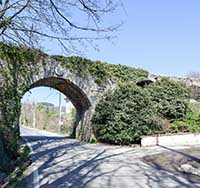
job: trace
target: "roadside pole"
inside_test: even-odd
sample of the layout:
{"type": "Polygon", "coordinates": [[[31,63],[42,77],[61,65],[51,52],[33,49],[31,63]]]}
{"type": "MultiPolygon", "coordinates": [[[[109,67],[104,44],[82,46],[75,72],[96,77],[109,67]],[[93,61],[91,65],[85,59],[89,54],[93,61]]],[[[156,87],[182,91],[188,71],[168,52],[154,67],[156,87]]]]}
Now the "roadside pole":
{"type": "Polygon", "coordinates": [[[62,113],[61,100],[61,93],[59,93],[59,115],[58,128],[58,133],[62,132],[61,131],[61,123],[62,125],[61,118],[62,114],[60,113],[62,113]]]}
{"type": "Polygon", "coordinates": [[[34,101],[33,104],[33,128],[36,128],[36,112],[35,108],[36,106],[34,101]]]}

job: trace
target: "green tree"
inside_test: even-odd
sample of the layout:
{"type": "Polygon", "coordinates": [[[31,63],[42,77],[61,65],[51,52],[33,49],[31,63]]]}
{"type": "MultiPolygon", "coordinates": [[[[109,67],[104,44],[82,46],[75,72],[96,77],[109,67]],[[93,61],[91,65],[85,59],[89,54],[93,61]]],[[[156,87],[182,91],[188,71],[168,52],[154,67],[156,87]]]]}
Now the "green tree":
{"type": "Polygon", "coordinates": [[[94,130],[96,137],[99,141],[104,142],[116,144],[130,144],[137,143],[143,135],[152,134],[157,131],[162,129],[162,127],[158,127],[153,120],[153,118],[155,115],[155,110],[152,104],[151,98],[147,89],[141,88],[132,83],[125,83],[118,86],[114,92],[109,91],[106,95],[98,104],[95,111],[95,114],[92,121],[94,130]]]}
{"type": "Polygon", "coordinates": [[[178,119],[182,119],[186,116],[189,104],[189,99],[190,93],[188,89],[185,85],[180,82],[173,81],[166,78],[162,78],[161,80],[149,85],[148,89],[150,93],[152,100],[154,103],[158,113],[164,118],[169,119],[167,120],[173,121],[178,119]]]}

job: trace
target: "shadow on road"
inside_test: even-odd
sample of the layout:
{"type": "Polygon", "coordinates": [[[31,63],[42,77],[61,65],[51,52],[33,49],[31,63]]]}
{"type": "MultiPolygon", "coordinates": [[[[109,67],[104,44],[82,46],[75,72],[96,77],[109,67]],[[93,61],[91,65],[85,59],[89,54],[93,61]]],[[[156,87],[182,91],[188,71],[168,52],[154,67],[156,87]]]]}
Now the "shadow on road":
{"type": "MultiPolygon", "coordinates": [[[[148,187],[152,188],[156,187],[165,188],[169,187],[196,188],[197,186],[192,183],[197,183],[191,177],[183,176],[179,174],[177,175],[174,170],[167,168],[157,163],[158,161],[154,160],[151,158],[145,157],[141,159],[134,157],[134,154],[139,150],[133,149],[126,151],[122,151],[96,145],[92,145],[78,142],[72,139],[68,139],[61,137],[26,136],[25,138],[29,140],[35,152],[32,156],[33,163],[37,166],[40,176],[40,188],[109,188],[113,187],[120,188],[139,188],[143,188],[148,187]]],[[[170,149],[170,153],[175,152],[182,153],[182,152],[170,149]]],[[[191,161],[197,158],[190,156],[191,161]]],[[[172,157],[170,163],[174,162],[172,157]]],[[[34,173],[33,171],[30,176],[34,173]]]]}
{"type": "MultiPolygon", "coordinates": [[[[182,150],[176,150],[169,147],[163,146],[158,146],[162,148],[163,148],[168,152],[166,152],[159,154],[143,157],[143,159],[142,160],[153,168],[159,170],[159,171],[168,172],[175,175],[171,178],[180,177],[181,177],[185,179],[190,183],[189,185],[182,181],[178,183],[184,187],[197,187],[192,184],[196,183],[200,183],[200,176],[193,175],[189,173],[184,173],[179,170],[180,166],[183,164],[188,164],[188,163],[194,167],[199,168],[200,170],[200,159],[198,155],[200,156],[200,148],[194,148],[182,150]]],[[[200,186],[196,186],[198,187],[200,187],[200,186]]]]}
{"type": "Polygon", "coordinates": [[[187,158],[197,162],[200,163],[200,158],[197,157],[189,154],[185,152],[189,152],[187,151],[184,152],[184,150],[180,151],[182,150],[176,150],[165,146],[159,145],[160,147],[165,149],[171,152],[173,152],[181,155],[187,158]]]}

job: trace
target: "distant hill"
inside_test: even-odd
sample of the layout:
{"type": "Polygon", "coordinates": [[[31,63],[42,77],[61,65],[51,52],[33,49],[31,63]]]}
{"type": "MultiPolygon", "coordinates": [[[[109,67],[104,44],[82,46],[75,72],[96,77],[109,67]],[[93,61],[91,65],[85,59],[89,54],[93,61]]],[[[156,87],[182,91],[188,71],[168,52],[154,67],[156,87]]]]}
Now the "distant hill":
{"type": "Polygon", "coordinates": [[[37,103],[37,104],[45,106],[45,107],[54,108],[56,106],[54,104],[47,102],[39,102],[41,103],[37,103]]]}

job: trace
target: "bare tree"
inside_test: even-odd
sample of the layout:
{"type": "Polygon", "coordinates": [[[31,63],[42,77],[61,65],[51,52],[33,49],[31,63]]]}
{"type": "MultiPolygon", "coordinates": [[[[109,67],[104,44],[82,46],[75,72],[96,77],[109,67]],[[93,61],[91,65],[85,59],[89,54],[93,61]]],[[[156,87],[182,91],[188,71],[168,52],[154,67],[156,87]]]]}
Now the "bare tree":
{"type": "Polygon", "coordinates": [[[113,37],[112,32],[116,30],[121,24],[113,25],[108,24],[105,16],[113,13],[120,4],[120,2],[115,0],[0,0],[0,42],[13,43],[19,45],[23,45],[31,47],[40,47],[41,42],[47,39],[49,40],[56,41],[69,53],[76,51],[78,44],[82,46],[88,44],[93,45],[92,41],[102,39],[109,39],[113,37]]]}

